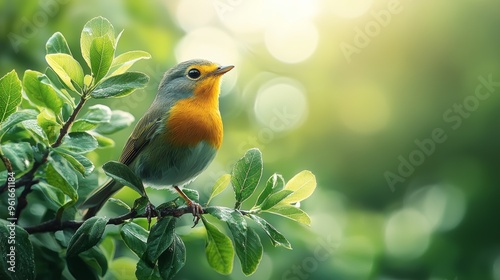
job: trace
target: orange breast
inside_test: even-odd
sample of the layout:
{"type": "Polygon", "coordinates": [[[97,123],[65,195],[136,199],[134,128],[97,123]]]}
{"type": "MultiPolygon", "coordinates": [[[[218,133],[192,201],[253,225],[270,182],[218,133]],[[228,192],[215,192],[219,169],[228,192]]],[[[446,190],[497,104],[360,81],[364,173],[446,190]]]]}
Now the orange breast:
{"type": "Polygon", "coordinates": [[[168,141],[177,146],[194,146],[202,141],[206,141],[214,147],[218,148],[222,145],[223,131],[223,127],[218,105],[219,83],[219,79],[213,80],[208,80],[202,81],[195,91],[193,97],[180,100],[171,108],[169,118],[166,123],[167,131],[166,137],[168,141]]]}

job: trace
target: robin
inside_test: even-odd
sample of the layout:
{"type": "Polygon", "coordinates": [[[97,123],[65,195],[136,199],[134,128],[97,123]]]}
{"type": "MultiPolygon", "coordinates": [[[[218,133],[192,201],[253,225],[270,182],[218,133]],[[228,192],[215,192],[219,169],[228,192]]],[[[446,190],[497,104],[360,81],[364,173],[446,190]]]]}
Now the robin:
{"type": "MultiPolygon", "coordinates": [[[[206,60],[196,59],[180,63],[166,72],[159,86],[157,95],[150,107],[139,121],[127,141],[120,158],[120,162],[130,167],[132,171],[141,178],[146,185],[159,189],[173,187],[192,209],[195,219],[199,219],[203,211],[200,205],[188,198],[180,188],[195,179],[212,161],[221,145],[223,137],[223,126],[220,113],[218,100],[222,75],[234,68],[234,66],[222,66],[206,60]]],[[[95,215],[112,195],[124,186],[112,180],[93,193],[79,208],[89,208],[84,216],[85,220],[95,215]]]]}

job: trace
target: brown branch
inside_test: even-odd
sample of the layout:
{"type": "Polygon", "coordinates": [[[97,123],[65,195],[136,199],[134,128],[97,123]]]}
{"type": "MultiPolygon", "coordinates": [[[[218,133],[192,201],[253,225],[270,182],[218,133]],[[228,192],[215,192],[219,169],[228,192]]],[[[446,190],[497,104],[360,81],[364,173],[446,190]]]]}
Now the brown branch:
{"type": "MultiPolygon", "coordinates": [[[[116,225],[123,224],[128,220],[136,218],[161,217],[168,216],[179,217],[185,214],[192,214],[192,208],[188,206],[177,208],[168,208],[162,209],[159,213],[155,211],[148,213],[137,214],[134,210],[124,215],[109,219],[107,224],[116,225]]],[[[37,233],[54,232],[65,229],[78,229],[85,221],[58,221],[54,219],[38,225],[31,227],[27,227],[23,228],[30,234],[37,233]]]]}
{"type": "Polygon", "coordinates": [[[76,117],[83,107],[87,99],[86,95],[84,94],[83,94],[80,99],[80,100],[75,109],[71,115],[65,123],[60,130],[60,134],[56,140],[51,146],[53,148],[60,146],[64,137],[69,131],[70,128],[74,121],[75,121],[76,117]]]}
{"type": "Polygon", "coordinates": [[[27,205],[28,204],[27,199],[27,195],[32,191],[31,187],[39,182],[38,180],[33,180],[27,184],[22,192],[18,198],[17,203],[15,214],[16,221],[18,220],[20,216],[22,211],[27,205]]]}
{"type": "Polygon", "coordinates": [[[6,169],[9,173],[13,173],[13,168],[11,163],[9,159],[0,151],[0,157],[6,168],[6,169]]]}

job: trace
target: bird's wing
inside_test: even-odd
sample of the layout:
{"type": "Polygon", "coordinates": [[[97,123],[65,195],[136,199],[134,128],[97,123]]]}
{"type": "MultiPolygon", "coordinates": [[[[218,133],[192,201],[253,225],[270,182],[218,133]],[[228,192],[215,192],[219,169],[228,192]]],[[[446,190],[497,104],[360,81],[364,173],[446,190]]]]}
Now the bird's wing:
{"type": "Polygon", "coordinates": [[[149,143],[152,138],[154,133],[158,130],[162,122],[162,118],[164,110],[161,108],[150,108],[146,113],[139,121],[131,135],[128,140],[123,150],[119,161],[126,165],[130,165],[141,151],[149,143]]]}

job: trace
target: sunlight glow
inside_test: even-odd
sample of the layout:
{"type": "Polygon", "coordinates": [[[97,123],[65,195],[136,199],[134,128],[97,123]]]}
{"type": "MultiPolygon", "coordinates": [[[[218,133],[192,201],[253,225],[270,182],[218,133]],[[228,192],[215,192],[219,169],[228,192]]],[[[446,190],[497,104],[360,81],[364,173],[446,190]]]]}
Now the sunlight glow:
{"type": "Polygon", "coordinates": [[[343,18],[356,18],[361,16],[365,14],[371,7],[373,3],[373,0],[334,0],[330,1],[324,1],[325,5],[328,7],[323,10],[330,11],[337,16],[343,18]]]}

